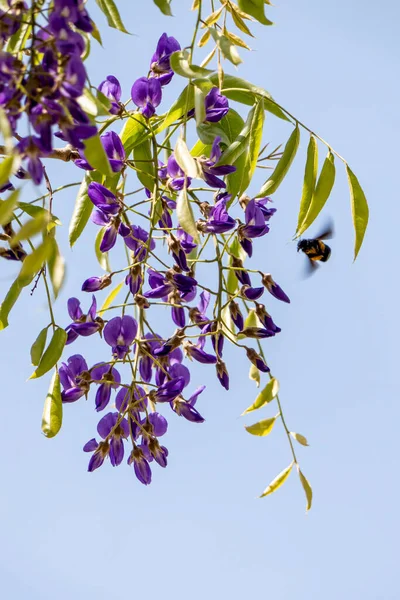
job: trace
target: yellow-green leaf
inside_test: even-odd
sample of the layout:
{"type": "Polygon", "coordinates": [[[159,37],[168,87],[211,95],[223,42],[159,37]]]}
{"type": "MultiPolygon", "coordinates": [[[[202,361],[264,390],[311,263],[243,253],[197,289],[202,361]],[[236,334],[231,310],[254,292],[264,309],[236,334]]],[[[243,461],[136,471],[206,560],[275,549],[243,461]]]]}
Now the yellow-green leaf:
{"type": "Polygon", "coordinates": [[[307,158],[305,168],[303,187],[298,218],[297,231],[299,230],[306,216],[310,206],[315,189],[318,169],[318,145],[315,137],[311,134],[307,152],[307,158]]]}
{"type": "Polygon", "coordinates": [[[262,187],[257,197],[263,197],[274,193],[278,188],[285,177],[294,159],[299,145],[300,137],[300,131],[298,126],[296,126],[288,140],[285,146],[285,148],[272,174],[262,187]]]}
{"type": "Polygon", "coordinates": [[[255,18],[256,20],[265,25],[270,25],[274,24],[265,16],[264,8],[265,0],[238,0],[238,4],[240,9],[247,14],[255,18]]]}
{"type": "Polygon", "coordinates": [[[233,270],[229,270],[228,275],[226,281],[226,286],[229,293],[233,295],[236,293],[238,286],[238,281],[236,276],[233,270]]]}
{"type": "Polygon", "coordinates": [[[156,127],[155,134],[159,133],[168,127],[176,121],[182,118],[186,113],[194,108],[194,86],[188,84],[177,99],[172,105],[167,113],[164,117],[160,124],[156,127]]]}
{"type": "Polygon", "coordinates": [[[46,214],[47,211],[43,211],[33,218],[27,221],[13,237],[10,242],[11,247],[15,246],[21,241],[29,239],[34,236],[41,232],[46,228],[49,221],[49,217],[48,213],[46,214]]]}
{"type": "Polygon", "coordinates": [[[69,228],[69,242],[71,247],[75,244],[86,226],[92,212],[94,206],[88,195],[88,186],[92,180],[90,176],[86,174],[79,189],[70,223],[69,228]]]}
{"type": "Polygon", "coordinates": [[[205,68],[190,64],[190,53],[186,50],[175,52],[171,55],[170,61],[171,67],[174,72],[183,77],[190,78],[206,77],[212,73],[213,71],[205,68]]]}
{"type": "Polygon", "coordinates": [[[252,308],[248,313],[244,323],[244,328],[253,327],[259,327],[260,325],[258,318],[255,311],[252,308]]]}
{"type": "Polygon", "coordinates": [[[250,412],[257,410],[266,404],[270,402],[275,398],[279,391],[279,384],[278,379],[272,378],[259,394],[256,399],[254,403],[245,410],[242,414],[242,416],[250,412]]]}
{"type": "Polygon", "coordinates": [[[15,161],[14,156],[6,156],[0,164],[0,186],[1,186],[7,182],[12,173],[14,169],[14,163],[15,161]]]}
{"type": "Polygon", "coordinates": [[[117,7],[114,0],[96,0],[99,7],[102,11],[106,17],[109,26],[125,33],[129,33],[126,29],[123,23],[117,7]]]}
{"type": "Polygon", "coordinates": [[[147,121],[143,115],[139,113],[134,113],[129,116],[125,123],[120,135],[122,143],[124,147],[127,156],[129,156],[134,147],[138,145],[148,138],[151,134],[147,121]]]}
{"type": "Polygon", "coordinates": [[[277,417],[266,419],[249,426],[245,426],[246,431],[253,435],[263,437],[268,435],[272,430],[274,426],[277,417]]]}
{"type": "Polygon", "coordinates": [[[102,252],[100,249],[100,245],[102,241],[105,231],[105,227],[101,227],[96,236],[95,243],[95,251],[96,257],[102,269],[108,272],[111,272],[111,269],[109,261],[109,252],[102,252]]]}
{"type": "Polygon", "coordinates": [[[178,136],[175,147],[174,151],[174,155],[177,162],[185,174],[189,177],[194,178],[199,177],[199,168],[197,163],[193,156],[191,155],[189,150],[184,139],[178,136]]]}
{"type": "Polygon", "coordinates": [[[46,437],[51,438],[57,434],[61,428],[63,411],[62,404],[60,381],[58,370],[56,369],[52,378],[45,402],[42,417],[42,431],[46,437]]]}
{"type": "Polygon", "coordinates": [[[98,312],[99,316],[103,316],[102,315],[105,311],[112,303],[115,299],[121,290],[124,284],[124,282],[122,282],[116,286],[109,294],[106,298],[101,308],[98,312]]]}
{"type": "Polygon", "coordinates": [[[206,116],[205,102],[206,92],[200,88],[196,86],[194,92],[195,109],[195,113],[196,125],[198,126],[202,125],[205,120],[206,116]]]}
{"type": "Polygon", "coordinates": [[[350,191],[352,214],[355,232],[355,238],[354,259],[355,261],[362,244],[368,223],[369,215],[369,210],[367,201],[364,193],[357,178],[348,165],[346,167],[350,191]]]}
{"type": "Polygon", "coordinates": [[[54,237],[50,237],[51,248],[50,255],[48,262],[48,269],[53,290],[54,296],[56,299],[64,283],[65,277],[65,262],[63,257],[60,252],[58,245],[54,237]]]}
{"type": "Polygon", "coordinates": [[[302,235],[306,231],[319,215],[329,196],[333,187],[335,179],[335,171],[334,156],[331,151],[329,151],[321,170],[317,183],[308,211],[304,220],[298,231],[298,235],[302,235]]]}
{"type": "Polygon", "coordinates": [[[42,376],[54,367],[60,358],[64,349],[67,338],[67,334],[65,330],[61,328],[57,328],[54,333],[51,340],[40,361],[35,371],[31,376],[30,379],[38,378],[42,376]]]}
{"type": "Polygon", "coordinates": [[[204,33],[198,42],[198,46],[201,47],[205,46],[208,42],[210,38],[210,30],[208,29],[206,29],[204,33]]]}
{"type": "Polygon", "coordinates": [[[140,143],[141,144],[134,147],[133,154],[135,166],[138,170],[136,174],[140,182],[148,189],[152,190],[154,186],[155,174],[152,151],[149,139],[140,143]]]}
{"type": "Polygon", "coordinates": [[[260,499],[274,492],[281,487],[288,477],[292,469],[294,462],[292,462],[289,466],[280,473],[269,485],[264,491],[260,497],[260,499]]]}
{"type": "Polygon", "coordinates": [[[20,192],[21,190],[17,189],[12,191],[9,197],[4,201],[0,201],[0,226],[10,222],[13,216],[13,212],[17,205],[20,192]]]}
{"type": "Polygon", "coordinates": [[[221,6],[221,7],[212,13],[206,18],[204,20],[202,27],[209,27],[215,24],[218,20],[221,15],[224,8],[224,6],[221,6]]]}
{"type": "Polygon", "coordinates": [[[194,217],[192,208],[191,203],[188,198],[187,191],[185,187],[179,194],[177,200],[176,213],[178,221],[182,229],[193,237],[196,243],[199,243],[199,233],[197,229],[194,217]]]}
{"type": "Polygon", "coordinates": [[[172,12],[170,6],[171,0],[153,0],[153,1],[163,14],[167,16],[172,16],[172,12]]]}
{"type": "Polygon", "coordinates": [[[313,494],[312,489],[308,481],[304,475],[301,471],[299,467],[298,466],[298,471],[299,477],[307,499],[306,511],[308,511],[311,509],[312,503],[313,494]]]}
{"type": "Polygon", "coordinates": [[[213,38],[221,52],[224,57],[236,66],[242,63],[242,59],[241,59],[236,47],[229,38],[213,27],[210,31],[213,38]]]}
{"type": "Polygon", "coordinates": [[[48,327],[41,330],[31,348],[30,352],[32,365],[36,367],[39,363],[43,353],[47,338],[48,327]]]}
{"type": "Polygon", "coordinates": [[[255,381],[257,387],[261,386],[260,385],[261,378],[259,369],[253,364],[251,364],[249,374],[249,379],[255,381]]]}
{"type": "Polygon", "coordinates": [[[112,176],[113,174],[107,155],[105,151],[99,135],[97,134],[84,141],[85,148],[84,150],[84,154],[87,161],[93,168],[97,170],[102,174],[108,176],[112,176]]]}
{"type": "Polygon", "coordinates": [[[15,304],[22,290],[19,280],[17,279],[11,286],[4,300],[0,306],[0,330],[5,329],[8,325],[8,317],[11,310],[15,304]]]}
{"type": "Polygon", "coordinates": [[[302,435],[298,433],[292,432],[290,432],[290,435],[300,444],[304,446],[309,446],[307,439],[302,435]]]}
{"type": "Polygon", "coordinates": [[[40,270],[45,262],[50,258],[52,250],[52,245],[51,240],[47,237],[40,246],[33,250],[31,254],[27,255],[22,265],[18,278],[19,284],[23,287],[30,284],[33,278],[40,270]]]}

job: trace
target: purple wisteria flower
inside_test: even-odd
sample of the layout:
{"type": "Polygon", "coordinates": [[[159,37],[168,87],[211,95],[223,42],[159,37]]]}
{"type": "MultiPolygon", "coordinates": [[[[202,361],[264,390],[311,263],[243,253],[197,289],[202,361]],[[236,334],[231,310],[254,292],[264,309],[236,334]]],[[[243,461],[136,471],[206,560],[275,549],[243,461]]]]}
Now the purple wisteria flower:
{"type": "Polygon", "coordinates": [[[246,348],[246,352],[247,356],[251,363],[255,365],[259,370],[266,373],[270,371],[269,367],[268,367],[263,359],[254,349],[250,348],[246,348]]]}
{"type": "Polygon", "coordinates": [[[219,88],[215,87],[209,91],[205,98],[205,104],[206,116],[205,121],[214,123],[220,121],[229,111],[229,106],[228,99],[220,93],[219,88]]]}
{"type": "Polygon", "coordinates": [[[214,141],[211,149],[210,158],[202,157],[198,159],[202,172],[202,177],[207,184],[211,187],[218,188],[225,188],[227,184],[219,177],[227,175],[236,171],[236,167],[231,165],[225,165],[215,166],[220,159],[222,154],[222,152],[219,145],[221,140],[221,136],[217,136],[214,141]]]}
{"type": "Polygon", "coordinates": [[[86,361],[82,355],[77,354],[68,358],[67,363],[62,363],[59,369],[60,382],[63,388],[61,393],[62,403],[71,403],[76,401],[88,393],[90,386],[90,375],[88,371],[88,367],[86,361]]]}
{"type": "Polygon", "coordinates": [[[194,238],[180,227],[178,225],[177,234],[177,238],[179,239],[181,246],[185,253],[186,254],[190,254],[197,246],[198,245],[194,242],[194,238]]]}
{"type": "Polygon", "coordinates": [[[258,206],[256,200],[252,199],[248,203],[245,210],[245,216],[246,224],[239,227],[239,239],[243,248],[250,257],[252,256],[252,244],[251,239],[262,236],[269,232],[269,227],[266,223],[264,212],[260,206],[258,206]]]}
{"type": "Polygon", "coordinates": [[[197,410],[193,406],[191,403],[183,400],[175,400],[172,404],[173,411],[180,416],[182,416],[188,421],[196,423],[201,423],[205,420],[197,410]]]}
{"type": "MultiPolygon", "coordinates": [[[[166,273],[165,275],[157,272],[152,269],[148,270],[150,290],[144,293],[144,297],[150,299],[161,299],[172,304],[180,304],[182,300],[189,303],[195,297],[197,289],[197,281],[193,278],[183,274],[172,271],[166,273]]],[[[172,319],[178,327],[183,327],[185,323],[184,309],[173,305],[172,310],[172,319]]]]}
{"type": "Polygon", "coordinates": [[[95,182],[91,182],[88,187],[88,195],[93,204],[100,210],[104,213],[108,215],[116,215],[119,211],[121,207],[115,195],[109,190],[104,186],[99,183],[95,182]]]}
{"type": "Polygon", "coordinates": [[[101,277],[91,277],[85,280],[82,286],[82,291],[91,292],[95,292],[103,289],[109,286],[112,282],[112,278],[110,274],[106,274],[101,277]]]}
{"type": "Polygon", "coordinates": [[[256,287],[256,288],[246,285],[244,285],[241,289],[240,291],[242,296],[249,300],[254,301],[258,299],[263,295],[264,291],[264,287],[256,287]]]}
{"type": "Polygon", "coordinates": [[[206,233],[220,234],[228,231],[234,228],[236,224],[235,219],[228,214],[226,206],[227,203],[231,197],[229,194],[222,194],[213,207],[211,207],[207,221],[202,224],[202,231],[206,233]]]}
{"type": "Polygon", "coordinates": [[[65,328],[68,335],[66,344],[68,345],[74,341],[80,336],[87,337],[101,331],[103,327],[103,321],[100,317],[96,316],[97,308],[97,304],[95,296],[93,294],[92,303],[87,314],[83,314],[82,310],[80,306],[80,301],[76,298],[70,298],[67,304],[69,316],[74,321],[65,328]]]}
{"type": "Polygon", "coordinates": [[[290,304],[290,299],[278,284],[272,278],[271,274],[262,274],[262,282],[266,289],[277,299],[290,304]]]}
{"type": "MultiPolygon", "coordinates": [[[[125,162],[126,154],[120,138],[115,132],[108,132],[100,138],[113,172],[119,172],[123,169],[125,162]]],[[[84,155],[84,151],[80,150],[79,153],[81,158],[75,160],[75,165],[86,170],[94,170],[92,166],[89,164],[84,155]]]]}
{"type": "Polygon", "coordinates": [[[125,279],[125,284],[129,286],[130,291],[133,295],[137,294],[141,288],[143,282],[142,269],[140,265],[136,265],[131,267],[128,274],[125,279]]]}
{"type": "Polygon", "coordinates": [[[231,317],[235,325],[240,332],[243,329],[244,325],[244,319],[239,307],[239,306],[236,302],[232,301],[231,301],[229,305],[229,306],[231,317]]]}
{"type": "Polygon", "coordinates": [[[110,113],[115,115],[119,113],[122,107],[120,103],[122,92],[120,83],[117,78],[112,75],[108,75],[103,82],[101,82],[98,88],[100,92],[110,100],[111,104],[110,113]]]}
{"type": "Polygon", "coordinates": [[[167,85],[171,80],[174,74],[170,65],[170,58],[173,53],[181,49],[179,42],[174,37],[170,37],[165,33],[163,33],[158,42],[156,50],[151,60],[150,68],[151,72],[150,77],[157,78],[162,86],[167,85]]]}
{"type": "Polygon", "coordinates": [[[152,475],[151,469],[148,460],[146,460],[144,453],[142,449],[136,446],[133,450],[128,460],[128,464],[133,464],[135,474],[138,480],[145,485],[149,485],[151,483],[152,475]]]}
{"type": "Polygon", "coordinates": [[[141,227],[136,225],[132,225],[128,232],[124,237],[124,241],[127,246],[133,253],[134,258],[139,261],[144,260],[148,249],[152,251],[155,249],[156,245],[155,241],[151,239],[149,244],[149,233],[141,227]]]}
{"type": "Polygon", "coordinates": [[[140,77],[133,85],[131,91],[131,98],[135,105],[140,108],[144,117],[148,119],[154,115],[156,111],[156,107],[158,107],[162,99],[162,90],[160,81],[153,78],[149,79],[145,77],[140,77]]]}
{"type": "Polygon", "coordinates": [[[186,177],[184,172],[178,164],[175,157],[173,152],[168,158],[167,167],[167,175],[168,173],[167,186],[173,191],[179,191],[183,189],[186,185],[187,189],[191,185],[192,179],[188,177],[186,177]]]}
{"type": "Polygon", "coordinates": [[[122,317],[116,316],[108,322],[104,328],[104,339],[112,348],[113,355],[120,359],[123,359],[129,351],[130,347],[136,336],[137,332],[137,323],[135,319],[127,314],[122,317]]]}
{"type": "Polygon", "coordinates": [[[184,342],[184,348],[187,356],[203,364],[216,364],[217,360],[216,356],[214,356],[205,352],[200,345],[195,345],[189,341],[184,342]]]}
{"type": "Polygon", "coordinates": [[[96,411],[101,411],[107,406],[110,400],[112,389],[117,389],[121,382],[121,377],[117,369],[109,367],[111,366],[103,363],[94,366],[91,370],[91,379],[97,382],[101,382],[97,390],[95,400],[95,405],[96,411]]]}
{"type": "Polygon", "coordinates": [[[216,369],[217,377],[221,385],[228,391],[229,389],[229,376],[226,365],[223,361],[219,359],[216,365],[216,369]]]}
{"type": "Polygon", "coordinates": [[[29,137],[22,138],[16,146],[16,150],[21,154],[22,158],[27,160],[27,170],[33,181],[36,185],[40,184],[43,178],[44,168],[42,163],[39,157],[46,155],[48,151],[44,146],[40,138],[35,136],[27,136],[29,137]]]}
{"type": "Polygon", "coordinates": [[[268,208],[268,203],[272,203],[273,202],[271,198],[267,197],[262,197],[264,198],[259,198],[255,200],[257,207],[260,208],[264,215],[265,221],[269,221],[271,217],[275,214],[277,209],[275,208],[268,208]]]}
{"type": "Polygon", "coordinates": [[[129,437],[129,428],[127,420],[120,417],[119,412],[110,412],[103,416],[96,427],[99,434],[105,441],[97,442],[94,438],[88,441],[82,449],[86,452],[94,452],[89,462],[88,471],[91,472],[100,467],[103,463],[106,457],[109,456],[112,466],[118,466],[122,462],[124,455],[124,445],[123,441],[129,437]]]}

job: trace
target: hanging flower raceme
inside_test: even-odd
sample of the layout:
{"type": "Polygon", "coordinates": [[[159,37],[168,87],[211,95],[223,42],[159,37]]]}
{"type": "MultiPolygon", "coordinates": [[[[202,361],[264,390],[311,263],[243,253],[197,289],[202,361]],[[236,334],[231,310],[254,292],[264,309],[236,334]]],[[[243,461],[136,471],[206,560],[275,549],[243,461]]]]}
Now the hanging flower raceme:
{"type": "Polygon", "coordinates": [[[112,346],[112,352],[117,358],[121,359],[125,358],[126,354],[130,351],[130,347],[135,339],[137,332],[137,323],[135,319],[127,314],[122,317],[115,317],[106,324],[104,328],[104,338],[108,345],[112,346]]]}
{"type": "Polygon", "coordinates": [[[94,452],[89,462],[88,471],[91,472],[100,467],[103,463],[106,457],[109,456],[112,466],[116,466],[120,465],[124,457],[124,442],[129,436],[129,428],[127,420],[120,417],[118,412],[109,413],[102,417],[97,426],[97,431],[104,441],[97,442],[95,438],[86,443],[83,449],[86,452],[94,452]]]}

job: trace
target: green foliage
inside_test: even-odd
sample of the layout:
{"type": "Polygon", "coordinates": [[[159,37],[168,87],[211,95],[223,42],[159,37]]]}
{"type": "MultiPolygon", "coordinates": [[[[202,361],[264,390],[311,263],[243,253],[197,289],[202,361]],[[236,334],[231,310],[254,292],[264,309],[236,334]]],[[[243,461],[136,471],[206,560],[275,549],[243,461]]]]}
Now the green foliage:
{"type": "Polygon", "coordinates": [[[266,18],[264,10],[265,0],[238,0],[238,5],[241,10],[255,18],[259,22],[264,25],[271,25],[273,24],[270,20],[266,18]]]}
{"type": "Polygon", "coordinates": [[[74,245],[81,235],[87,224],[93,209],[93,204],[88,195],[88,187],[93,178],[87,173],[85,176],[79,189],[69,227],[69,242],[71,247],[74,245]]]}
{"type": "Polygon", "coordinates": [[[100,173],[106,176],[112,176],[113,173],[106,153],[100,139],[100,135],[96,135],[84,141],[85,148],[84,153],[86,159],[90,165],[100,173]]]}
{"type": "Polygon", "coordinates": [[[153,1],[163,14],[168,16],[172,16],[172,13],[170,5],[171,4],[171,0],[153,0],[153,1]]]}
{"type": "Polygon", "coordinates": [[[47,338],[48,326],[41,330],[31,348],[30,354],[31,356],[31,361],[33,366],[38,366],[44,350],[47,338]]]}
{"type": "Polygon", "coordinates": [[[269,403],[275,398],[279,391],[279,383],[277,379],[272,378],[257,397],[254,403],[245,410],[242,414],[242,416],[250,412],[257,410],[265,405],[269,403]]]}
{"type": "Polygon", "coordinates": [[[331,151],[329,151],[322,168],[306,215],[298,231],[298,235],[302,235],[306,231],[319,215],[325,204],[330,194],[334,184],[335,178],[335,171],[334,156],[331,151]]]}
{"type": "Polygon", "coordinates": [[[117,7],[114,0],[96,0],[96,2],[106,17],[109,26],[118,30],[125,33],[129,33],[126,29],[123,23],[121,18],[117,7]]]}
{"type": "Polygon", "coordinates": [[[278,188],[282,182],[290,168],[296,154],[299,145],[300,135],[299,127],[296,126],[288,140],[282,155],[277,164],[272,174],[262,187],[257,197],[263,197],[274,193],[278,188]]]}
{"type": "Polygon", "coordinates": [[[0,225],[3,225],[11,221],[13,214],[14,210],[17,206],[20,190],[16,189],[16,190],[12,191],[10,195],[7,200],[1,201],[0,206],[0,225]]]}
{"type": "Polygon", "coordinates": [[[315,137],[311,134],[307,152],[307,159],[305,169],[303,188],[298,217],[297,232],[299,231],[309,209],[315,189],[318,169],[318,146],[315,137]]]}
{"type": "Polygon", "coordinates": [[[199,239],[199,235],[194,218],[193,211],[188,196],[186,188],[184,188],[179,194],[177,201],[176,211],[178,220],[182,229],[192,236],[198,244],[199,239]]]}
{"type": "Polygon", "coordinates": [[[261,495],[260,498],[262,498],[274,492],[282,486],[289,476],[293,467],[294,463],[293,461],[289,466],[280,473],[267,487],[261,495]]]}
{"type": "Polygon", "coordinates": [[[58,371],[56,369],[52,378],[46,398],[43,411],[42,420],[42,431],[46,437],[51,438],[57,434],[61,428],[63,411],[62,405],[60,379],[58,371]]]}
{"type": "Polygon", "coordinates": [[[272,430],[276,421],[277,417],[266,419],[249,426],[245,426],[246,431],[251,434],[256,436],[263,437],[267,436],[272,430]]]}
{"type": "Polygon", "coordinates": [[[133,151],[133,155],[139,181],[147,188],[151,190],[153,189],[156,175],[153,160],[151,145],[149,140],[144,140],[141,144],[134,147],[133,151]]]}
{"type": "Polygon", "coordinates": [[[57,327],[54,332],[50,342],[47,348],[43,354],[36,369],[29,379],[39,378],[52,369],[61,357],[67,338],[67,334],[65,330],[57,327]]]}
{"type": "Polygon", "coordinates": [[[369,215],[369,210],[367,201],[364,193],[357,178],[348,165],[346,165],[348,179],[350,191],[352,213],[355,232],[356,236],[355,239],[354,260],[356,259],[362,244],[368,223],[369,215]]]}
{"type": "Polygon", "coordinates": [[[310,511],[312,504],[313,494],[312,489],[308,481],[304,475],[301,471],[298,465],[297,466],[298,474],[307,499],[306,511],[310,511]]]}

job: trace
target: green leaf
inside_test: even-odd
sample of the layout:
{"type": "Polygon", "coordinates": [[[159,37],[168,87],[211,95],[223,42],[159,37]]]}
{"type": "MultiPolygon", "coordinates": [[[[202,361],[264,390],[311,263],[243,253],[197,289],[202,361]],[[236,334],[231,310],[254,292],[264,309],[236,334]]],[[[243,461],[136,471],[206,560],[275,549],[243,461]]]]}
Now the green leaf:
{"type": "Polygon", "coordinates": [[[368,223],[369,213],[368,204],[364,193],[357,178],[348,165],[346,165],[346,169],[348,178],[350,192],[352,213],[355,232],[355,239],[354,260],[356,259],[362,244],[368,223]]]}
{"type": "Polygon", "coordinates": [[[294,462],[292,462],[289,466],[280,473],[269,485],[264,491],[260,497],[260,499],[274,492],[281,487],[286,480],[289,476],[293,466],[294,462]]]}
{"type": "Polygon", "coordinates": [[[110,306],[117,296],[121,290],[124,285],[124,282],[122,282],[116,286],[109,294],[106,298],[101,308],[98,312],[99,316],[103,316],[102,315],[106,309],[110,306]]]}
{"type": "Polygon", "coordinates": [[[260,379],[261,381],[260,373],[259,369],[253,364],[251,364],[249,374],[249,379],[255,381],[257,387],[261,386],[260,385],[260,379]]]}
{"type": "Polygon", "coordinates": [[[36,369],[29,379],[39,378],[53,368],[60,358],[62,354],[67,338],[67,334],[65,330],[61,328],[57,328],[54,333],[51,340],[40,361],[36,369]]]}
{"type": "MultiPolygon", "coordinates": [[[[233,270],[229,270],[228,275],[226,281],[226,286],[229,293],[233,295],[236,293],[238,286],[238,281],[236,276],[233,270]]],[[[230,267],[231,265],[231,260],[230,262],[230,267]]]]}
{"type": "Polygon", "coordinates": [[[242,63],[242,59],[241,59],[236,47],[231,41],[231,40],[213,27],[210,31],[213,38],[221,52],[224,57],[236,66],[242,63]]]}
{"type": "Polygon", "coordinates": [[[256,20],[265,25],[271,25],[273,24],[270,20],[266,18],[265,14],[264,9],[265,0],[238,0],[238,5],[240,9],[249,15],[253,16],[256,20]]]}
{"type": "Polygon", "coordinates": [[[286,144],[283,153],[270,177],[262,187],[257,197],[263,197],[274,193],[279,187],[286,175],[294,159],[299,145],[300,137],[300,131],[298,126],[296,126],[286,144]]]}
{"type": "Polygon", "coordinates": [[[69,242],[71,247],[76,243],[85,228],[93,209],[93,204],[88,195],[88,186],[92,180],[91,175],[86,174],[79,189],[70,223],[69,228],[69,242]]]}
{"type": "Polygon", "coordinates": [[[0,330],[5,329],[8,325],[8,317],[11,310],[15,304],[22,290],[22,288],[17,278],[11,286],[4,300],[0,306],[0,330]]]}
{"type": "Polygon", "coordinates": [[[262,437],[267,436],[272,430],[274,426],[277,417],[266,419],[249,426],[245,426],[245,428],[250,434],[262,437]]]}
{"type": "Polygon", "coordinates": [[[221,6],[221,7],[213,12],[205,19],[204,18],[204,23],[201,27],[210,27],[216,23],[221,15],[224,8],[224,6],[221,6]]]}
{"type": "Polygon", "coordinates": [[[16,190],[12,191],[9,197],[4,201],[0,201],[0,226],[8,223],[12,220],[13,212],[17,205],[20,192],[17,188],[16,190]]]}
{"type": "Polygon", "coordinates": [[[264,104],[262,99],[256,103],[250,124],[250,128],[249,141],[244,155],[245,157],[244,168],[242,169],[240,183],[238,193],[239,197],[248,187],[254,174],[256,168],[261,146],[264,122],[264,104]]]}
{"type": "Polygon", "coordinates": [[[53,290],[54,298],[57,298],[60,290],[64,284],[65,276],[65,262],[63,257],[60,252],[58,245],[54,237],[50,237],[51,250],[50,251],[50,256],[48,260],[48,269],[53,290]]]}
{"type": "Polygon", "coordinates": [[[109,116],[109,111],[111,104],[107,97],[98,90],[97,90],[95,96],[89,89],[85,88],[82,96],[77,99],[78,103],[83,110],[89,115],[93,117],[102,116],[109,116]]]}
{"type": "Polygon", "coordinates": [[[14,148],[13,143],[13,134],[8,117],[4,109],[0,108],[0,131],[3,137],[5,146],[6,154],[10,156],[13,155],[14,148]]]}
{"type": "Polygon", "coordinates": [[[56,369],[52,378],[45,402],[42,417],[42,431],[46,437],[51,438],[57,434],[61,428],[63,411],[62,404],[60,381],[58,370],[56,369]]]}
{"type": "Polygon", "coordinates": [[[258,318],[255,311],[250,309],[244,323],[244,328],[251,327],[259,327],[260,325],[258,318]]]}
{"type": "Polygon", "coordinates": [[[311,134],[307,152],[307,158],[305,168],[304,180],[299,212],[298,218],[297,231],[299,230],[308,212],[315,189],[318,169],[318,145],[315,137],[311,134]]]}
{"type": "Polygon", "coordinates": [[[0,186],[1,186],[6,183],[14,170],[14,165],[15,161],[14,156],[6,156],[0,164],[0,186]]]}
{"type": "MultiPolygon", "coordinates": [[[[247,147],[250,135],[250,130],[253,120],[256,106],[254,106],[249,112],[246,122],[242,129],[232,142],[226,149],[222,154],[220,159],[216,166],[228,164],[233,165],[240,155],[244,153],[247,147]]],[[[241,176],[241,172],[239,175],[241,176]]]]}
{"type": "Polygon", "coordinates": [[[27,255],[23,262],[21,269],[17,278],[22,288],[30,284],[34,277],[40,270],[46,261],[51,257],[52,248],[51,238],[46,237],[41,245],[36,248],[31,254],[27,255]]]}
{"type": "Polygon", "coordinates": [[[179,194],[177,201],[176,212],[177,218],[181,228],[187,233],[191,235],[194,239],[196,243],[199,243],[199,235],[194,218],[191,202],[189,201],[187,191],[185,187],[179,194]]]}
{"type": "Polygon", "coordinates": [[[180,95],[170,108],[159,125],[157,127],[154,134],[157,134],[161,132],[178,120],[182,118],[186,113],[194,108],[194,86],[188,84],[184,89],[180,95]]]}
{"type": "Polygon", "coordinates": [[[198,164],[197,162],[191,154],[188,148],[184,139],[178,136],[175,147],[174,152],[175,157],[178,164],[186,175],[192,178],[196,178],[200,176],[198,164]]]}
{"type": "Polygon", "coordinates": [[[202,90],[198,87],[195,87],[194,92],[195,115],[196,125],[201,127],[206,118],[205,99],[207,92],[202,90]]]}
{"type": "Polygon", "coordinates": [[[299,443],[304,446],[309,446],[307,439],[302,435],[294,432],[290,432],[290,435],[299,443]]]}
{"type": "Polygon", "coordinates": [[[25,20],[19,26],[18,30],[10,37],[7,43],[6,51],[12,54],[23,51],[25,49],[27,40],[28,40],[31,33],[31,18],[30,11],[26,12],[24,10],[24,14],[25,20]]]}
{"type": "Polygon", "coordinates": [[[321,170],[311,202],[309,209],[297,235],[302,235],[306,231],[319,215],[329,196],[333,187],[335,179],[335,171],[334,156],[331,151],[329,151],[321,170]]]}
{"type": "Polygon", "coordinates": [[[113,174],[107,155],[101,142],[100,136],[97,134],[84,141],[85,148],[84,153],[85,157],[87,161],[91,166],[102,174],[108,176],[112,176],[113,174]]]}
{"type": "Polygon", "coordinates": [[[221,139],[221,143],[224,144],[229,145],[230,141],[222,127],[220,123],[203,123],[197,126],[197,133],[201,142],[207,145],[211,146],[216,137],[219,136],[221,139]]]}
{"type": "Polygon", "coordinates": [[[61,221],[56,216],[51,214],[48,210],[42,207],[27,203],[23,202],[19,202],[17,207],[30,216],[34,218],[39,218],[41,215],[43,219],[47,219],[48,224],[47,229],[48,231],[53,228],[54,225],[61,225],[61,221]]]}
{"type": "Polygon", "coordinates": [[[151,190],[153,189],[156,175],[154,168],[153,158],[150,141],[146,140],[139,145],[137,145],[133,150],[133,154],[135,165],[138,170],[136,173],[139,180],[145,187],[151,190]]]}
{"type": "Polygon", "coordinates": [[[238,237],[235,237],[233,241],[229,247],[229,254],[243,261],[246,259],[247,255],[246,253],[240,244],[238,240],[238,237]]]}
{"type": "Polygon", "coordinates": [[[297,466],[299,477],[307,499],[306,511],[308,511],[311,509],[312,503],[313,494],[312,489],[308,481],[298,466],[297,466]]]}
{"type": "Polygon", "coordinates": [[[102,241],[105,231],[105,227],[101,227],[96,236],[95,243],[95,254],[101,268],[107,272],[111,272],[109,261],[109,252],[102,252],[100,249],[100,245],[102,241]]]}
{"type": "Polygon", "coordinates": [[[49,214],[44,211],[32,219],[31,219],[21,226],[20,230],[16,233],[10,241],[10,246],[13,247],[17,245],[21,241],[29,239],[42,232],[47,226],[49,219],[49,214]]]}
{"type": "MultiPolygon", "coordinates": [[[[235,76],[224,74],[224,77],[222,93],[230,99],[246,105],[254,105],[255,101],[262,97],[264,100],[264,109],[279,118],[283,120],[291,122],[283,110],[273,99],[269,92],[247,81],[235,76]]],[[[213,75],[209,78],[215,85],[219,86],[218,75],[213,75]]]]}
{"type": "Polygon", "coordinates": [[[127,156],[129,156],[135,146],[139,145],[149,137],[151,133],[148,126],[147,120],[139,113],[135,113],[127,119],[120,135],[122,143],[124,147],[127,156]]]}
{"type": "Polygon", "coordinates": [[[153,1],[163,14],[167,16],[172,16],[172,12],[170,6],[171,0],[153,0],[153,1]]]}
{"type": "Polygon", "coordinates": [[[186,50],[174,52],[171,56],[170,62],[172,70],[179,75],[186,78],[197,78],[206,77],[214,72],[210,70],[199,66],[190,64],[190,53],[186,50]]]}
{"type": "Polygon", "coordinates": [[[38,366],[38,365],[43,354],[44,348],[46,343],[48,327],[41,330],[32,346],[30,351],[31,361],[33,366],[38,366]]]}
{"type": "Polygon", "coordinates": [[[270,402],[275,398],[279,391],[279,384],[278,379],[272,378],[256,398],[255,402],[244,411],[241,416],[253,411],[257,410],[266,404],[270,402]]]}
{"type": "Polygon", "coordinates": [[[124,26],[122,21],[117,7],[114,0],[96,0],[99,7],[102,11],[106,17],[109,26],[118,30],[125,33],[129,33],[124,26]]]}

